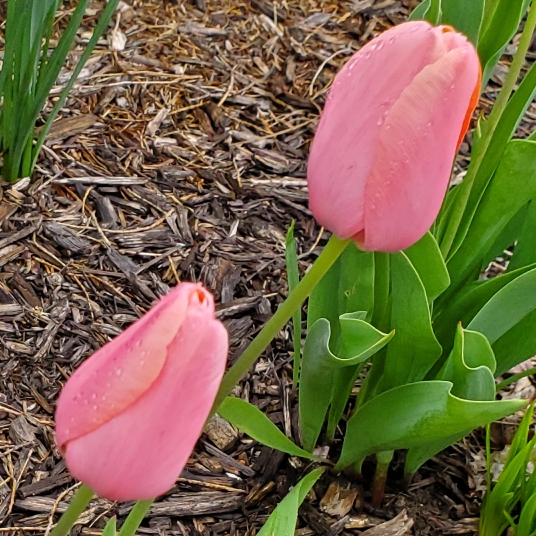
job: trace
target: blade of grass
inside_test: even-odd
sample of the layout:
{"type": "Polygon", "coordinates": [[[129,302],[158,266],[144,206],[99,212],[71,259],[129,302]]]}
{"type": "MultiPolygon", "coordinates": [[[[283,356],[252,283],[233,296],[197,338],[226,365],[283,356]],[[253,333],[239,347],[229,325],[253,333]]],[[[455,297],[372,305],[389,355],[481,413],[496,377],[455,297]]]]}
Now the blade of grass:
{"type": "MultiPolygon", "coordinates": [[[[285,254],[289,292],[290,294],[299,283],[299,272],[295,238],[294,235],[294,228],[295,222],[293,221],[287,233],[286,240],[286,247],[285,254]]],[[[293,329],[293,346],[294,350],[293,371],[293,387],[296,388],[299,380],[301,352],[301,307],[292,315],[293,329]]]]}

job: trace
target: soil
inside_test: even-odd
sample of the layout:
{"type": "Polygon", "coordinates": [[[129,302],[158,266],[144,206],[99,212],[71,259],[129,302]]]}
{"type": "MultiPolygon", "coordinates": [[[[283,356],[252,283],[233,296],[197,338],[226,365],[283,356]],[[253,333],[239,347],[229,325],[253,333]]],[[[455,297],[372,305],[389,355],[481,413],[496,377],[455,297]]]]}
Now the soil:
{"type": "MultiPolygon", "coordinates": [[[[53,420],[55,402],[65,380],[87,357],[147,311],[153,302],[182,280],[200,281],[216,295],[219,317],[230,331],[232,363],[287,294],[284,254],[286,230],[294,220],[302,274],[319,253],[329,236],[315,224],[307,205],[306,164],[308,150],[329,85],[340,66],[369,39],[406,19],[417,0],[282,0],[205,0],[185,1],[129,0],[122,2],[114,22],[89,61],[48,138],[33,181],[1,185],[0,200],[0,535],[46,535],[76,487],[54,445],[53,420]]],[[[156,501],[139,533],[183,535],[254,535],[280,500],[310,467],[302,461],[268,449],[218,422],[201,440],[173,490],[156,501]]],[[[371,508],[368,483],[326,474],[313,490],[300,512],[297,535],[475,534],[481,495],[471,488],[473,453],[478,453],[483,439],[476,434],[427,463],[407,491],[398,487],[395,464],[382,511],[371,508]],[[339,515],[329,508],[326,492],[351,491],[350,509],[339,515]]],[[[294,394],[291,387],[292,334],[286,327],[234,393],[258,406],[294,440],[299,441],[294,394]]],[[[96,499],[73,532],[97,536],[113,514],[122,521],[132,505],[96,499]]],[[[60,81],[65,81],[92,29],[100,3],[93,4],[60,81]]],[[[484,107],[492,101],[502,74],[500,68],[482,102],[484,107]]],[[[468,144],[464,144],[456,172],[467,163],[468,144]]],[[[54,89],[44,114],[50,110],[60,87],[54,89]]]]}

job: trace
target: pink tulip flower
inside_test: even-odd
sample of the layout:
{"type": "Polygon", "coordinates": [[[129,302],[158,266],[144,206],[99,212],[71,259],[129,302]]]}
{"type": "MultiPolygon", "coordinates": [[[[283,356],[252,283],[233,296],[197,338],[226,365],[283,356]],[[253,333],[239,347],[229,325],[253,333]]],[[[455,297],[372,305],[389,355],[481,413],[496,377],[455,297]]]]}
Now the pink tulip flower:
{"type": "Polygon", "coordinates": [[[467,129],[479,95],[481,70],[477,54],[473,46],[466,38],[449,27],[432,27],[428,22],[409,22],[397,26],[371,41],[349,60],[336,77],[330,92],[312,145],[308,168],[308,181],[311,211],[319,223],[342,239],[353,238],[362,249],[389,252],[401,250],[418,241],[431,226],[439,211],[448,186],[453,160],[467,129]]]}
{"type": "Polygon", "coordinates": [[[86,484],[101,496],[114,500],[139,500],[153,498],[165,492],[172,486],[187,462],[213,404],[225,368],[228,349],[228,335],[222,323],[214,318],[214,299],[201,285],[182,283],[167,295],[142,318],[98,351],[71,376],[61,393],[56,411],[56,440],[72,475],[86,484]]]}

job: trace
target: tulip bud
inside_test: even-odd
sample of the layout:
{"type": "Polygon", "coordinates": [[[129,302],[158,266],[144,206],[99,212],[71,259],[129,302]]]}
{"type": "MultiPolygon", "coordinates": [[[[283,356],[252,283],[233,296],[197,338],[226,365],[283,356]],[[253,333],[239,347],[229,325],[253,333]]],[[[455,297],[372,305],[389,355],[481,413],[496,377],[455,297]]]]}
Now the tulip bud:
{"type": "Polygon", "coordinates": [[[182,471],[201,432],[214,400],[225,369],[228,346],[228,335],[222,323],[215,319],[213,297],[200,285],[183,283],[159,301],[148,313],[83,363],[67,382],[60,395],[56,413],[56,440],[72,475],[89,486],[99,495],[114,500],[139,500],[153,498],[167,491],[182,471]]]}
{"type": "Polygon", "coordinates": [[[426,22],[409,22],[397,26],[371,41],[349,60],[336,77],[330,92],[312,145],[308,168],[308,181],[311,211],[319,223],[343,239],[353,238],[362,249],[391,252],[407,248],[421,238],[431,226],[439,211],[448,186],[453,161],[478,100],[481,70],[477,54],[473,46],[466,38],[449,27],[433,27],[426,22]]]}

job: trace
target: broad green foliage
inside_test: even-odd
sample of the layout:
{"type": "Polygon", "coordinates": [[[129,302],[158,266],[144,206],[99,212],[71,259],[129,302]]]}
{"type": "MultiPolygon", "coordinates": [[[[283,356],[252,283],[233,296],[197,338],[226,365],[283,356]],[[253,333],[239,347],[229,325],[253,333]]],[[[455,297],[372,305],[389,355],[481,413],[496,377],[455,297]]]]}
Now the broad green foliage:
{"type": "MultiPolygon", "coordinates": [[[[536,134],[524,140],[512,139],[536,92],[536,65],[529,66],[521,81],[517,81],[536,21],[536,6],[529,13],[507,84],[497,99],[498,104],[488,117],[479,117],[472,139],[471,163],[464,180],[448,192],[440,215],[429,233],[407,250],[393,253],[363,252],[350,243],[313,290],[308,303],[307,332],[299,373],[298,410],[304,450],[311,453],[318,444],[332,443],[339,428],[344,433],[343,446],[336,470],[352,465],[358,469],[367,456],[376,455],[380,466],[387,466],[394,450],[407,449],[405,472],[409,477],[428,459],[477,428],[525,407],[524,400],[496,400],[496,378],[536,353],[536,134]],[[509,247],[511,261],[502,274],[483,280],[482,272],[509,247]]],[[[529,0],[425,0],[412,12],[411,19],[425,19],[434,24],[448,24],[465,33],[476,46],[482,61],[485,81],[526,14],[529,0]]],[[[289,237],[287,257],[292,288],[296,283],[294,244],[289,237]]],[[[527,498],[525,516],[534,517],[536,502],[527,498]]],[[[274,439],[261,438],[260,424],[254,432],[259,440],[274,445],[274,439]]]]}
{"type": "Polygon", "coordinates": [[[451,437],[505,416],[524,407],[525,401],[513,400],[495,402],[463,400],[451,395],[452,383],[444,381],[429,381],[402,385],[379,395],[358,409],[348,422],[341,455],[337,467],[341,469],[351,464],[360,464],[366,456],[377,452],[415,447],[431,442],[451,437]]]}
{"type": "Polygon", "coordinates": [[[364,320],[365,313],[341,315],[340,321],[342,345],[340,355],[334,355],[329,348],[330,334],[330,325],[327,319],[319,319],[309,330],[304,349],[303,367],[301,373],[299,397],[300,409],[300,424],[303,437],[304,448],[310,451],[314,448],[322,427],[328,409],[332,404],[337,414],[336,424],[341,417],[360,366],[387,344],[394,334],[387,335],[380,332],[364,320]]]}
{"type": "Polygon", "coordinates": [[[227,397],[217,410],[221,416],[254,439],[270,447],[292,455],[306,458],[313,459],[313,455],[305,451],[297,446],[281,432],[273,422],[257,408],[251,404],[239,398],[231,397],[227,397]]]}

